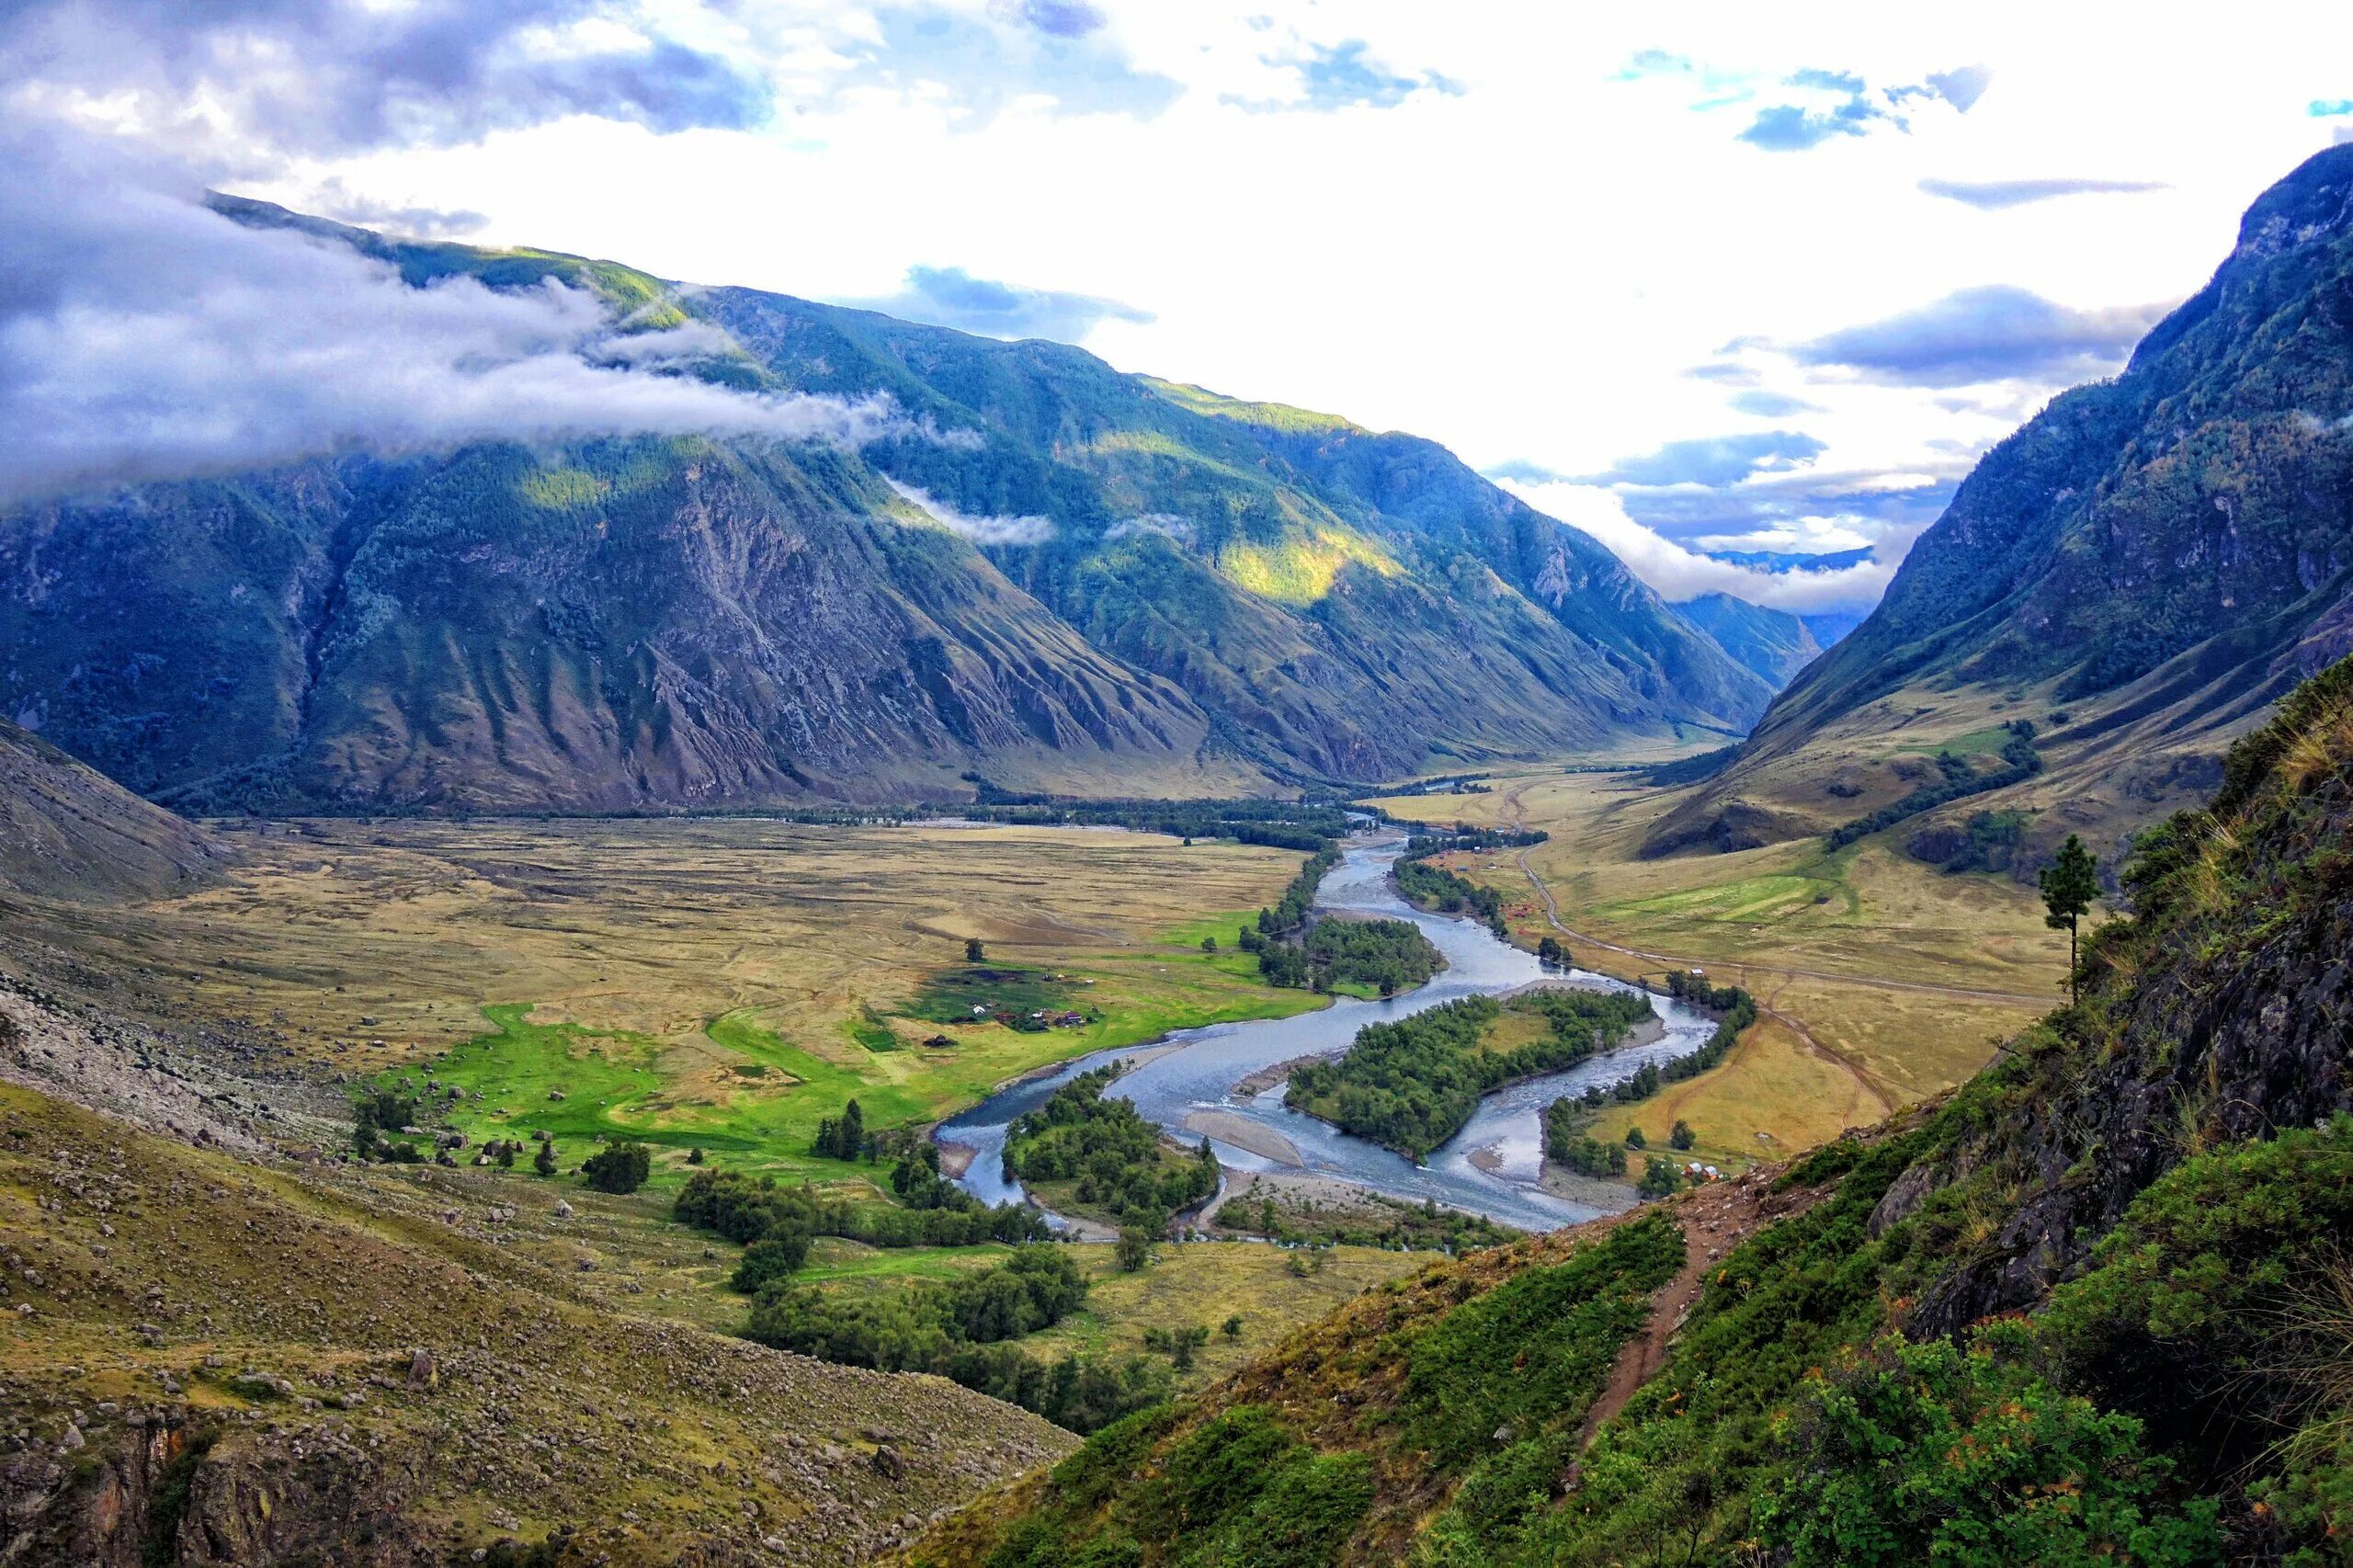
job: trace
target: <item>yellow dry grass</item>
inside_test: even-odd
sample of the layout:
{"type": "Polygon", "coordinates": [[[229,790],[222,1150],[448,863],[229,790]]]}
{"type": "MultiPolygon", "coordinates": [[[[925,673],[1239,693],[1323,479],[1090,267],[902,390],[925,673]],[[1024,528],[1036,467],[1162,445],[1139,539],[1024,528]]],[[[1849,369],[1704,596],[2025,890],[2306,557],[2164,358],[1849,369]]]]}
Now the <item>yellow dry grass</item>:
{"type": "Polygon", "coordinates": [[[1874,840],[1827,855],[1813,837],[1732,854],[1693,854],[1646,861],[1636,852],[1651,827],[1682,795],[1643,785],[1629,774],[1546,772],[1500,775],[1488,794],[1402,797],[1381,803],[1400,818],[1547,830],[1550,840],[1527,851],[1452,857],[1457,869],[1502,891],[1516,940],[1529,948],[1555,929],[1526,872],[1535,872],[1558,903],[1561,924],[1596,942],[1564,938],[1577,964],[1629,978],[1696,964],[1716,980],[1742,984],[1775,1013],[1722,1066],[1634,1109],[1608,1112],[1595,1127],[1620,1136],[1631,1119],[1656,1141],[1680,1115],[1702,1136],[1701,1152],[1747,1159],[1793,1152],[1958,1083],[1983,1065],[2001,1039],[2058,1001],[2066,938],[2044,926],[2040,901],[2030,889],[1986,876],[1948,876],[1874,840]]]}
{"type": "MultiPolygon", "coordinates": [[[[1296,870],[1300,857],[1280,850],[1105,831],[1004,827],[824,827],[751,820],[364,823],[331,819],[233,832],[245,858],[223,885],[176,899],[131,906],[45,905],[40,913],[52,941],[114,980],[119,999],[175,1017],[235,1021],[313,1066],[370,1070],[425,1056],[483,1031],[485,1005],[536,1003],[532,1019],[644,1037],[678,1101],[723,1100],[744,1088],[730,1068],[741,1056],[707,1033],[713,1022],[746,1009],[798,1049],[864,1075],[904,1076],[916,1056],[870,1051],[847,1031],[909,1002],[935,971],[963,963],[965,938],[981,937],[992,961],[1086,977],[1087,1004],[1142,1026],[1217,1013],[1294,1011],[1304,996],[1266,991],[1233,964],[1161,940],[1169,926],[1271,902],[1296,870]]],[[[1095,1030],[1025,1037],[985,1024],[958,1028],[966,1053],[1003,1047],[1013,1070],[1082,1048],[1095,1030]]]]}

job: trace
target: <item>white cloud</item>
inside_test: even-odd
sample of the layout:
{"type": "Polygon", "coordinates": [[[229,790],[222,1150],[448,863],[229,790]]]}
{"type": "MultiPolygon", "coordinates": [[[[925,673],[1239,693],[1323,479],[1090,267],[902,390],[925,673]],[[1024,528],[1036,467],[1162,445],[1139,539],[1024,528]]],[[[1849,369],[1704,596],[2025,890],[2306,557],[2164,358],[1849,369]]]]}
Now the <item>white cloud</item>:
{"type": "Polygon", "coordinates": [[[390,265],[294,231],[250,229],[209,210],[169,175],[66,137],[0,134],[0,425],[12,433],[0,454],[0,503],[85,486],[249,469],[355,449],[389,452],[439,449],[486,437],[540,441],[604,434],[752,436],[855,445],[915,429],[886,398],[748,395],[662,370],[728,347],[723,335],[700,323],[642,335],[619,332],[594,296],[555,284],[500,293],[462,277],[411,288],[390,265]]]}
{"type": "Polygon", "coordinates": [[[886,481],[902,498],[926,513],[943,527],[975,544],[989,546],[1030,546],[1042,543],[1055,536],[1051,520],[1040,516],[976,516],[961,512],[922,489],[887,477],[886,481]]]}
{"type": "MultiPolygon", "coordinates": [[[[1869,608],[1880,597],[1909,543],[1908,536],[1888,556],[1838,570],[1774,573],[1718,561],[1664,538],[1629,517],[1618,495],[1608,488],[1561,482],[1537,483],[1504,480],[1504,485],[1540,511],[1592,534],[1621,559],[1637,576],[1672,604],[1719,591],[1770,608],[1800,613],[1869,608]]],[[[1742,542],[1709,540],[1710,548],[1758,549],[1824,554],[1868,542],[1853,529],[1835,525],[1751,537],[1742,542]]]]}
{"type": "MultiPolygon", "coordinates": [[[[1750,353],[1729,367],[1779,399],[1727,407],[1734,384],[1686,376],[1734,339],[1809,345],[1977,289],[2022,290],[2061,312],[2096,314],[2194,292],[2229,247],[2245,205],[2332,133],[2306,105],[2345,96],[2353,6],[2290,0],[2232,28],[2120,28],[2095,9],[1995,0],[1954,16],[1702,1],[1683,7],[1434,7],[1409,0],[1279,1],[1232,9],[1129,0],[1037,8],[984,0],[611,0],[634,31],[598,48],[616,63],[649,61],[661,39],[694,51],[684,96],[625,74],[609,109],[533,122],[511,103],[591,105],[597,77],[544,73],[497,40],[465,84],[522,79],[546,90],[489,108],[420,105],[415,73],[381,96],[339,69],[336,128],[256,194],[295,204],[483,214],[484,238],[624,259],[660,274],[834,299],[891,295],[917,266],[1139,309],[1072,326],[1116,365],[1433,437],[1480,467],[1518,457],[1569,475],[1767,420],[1820,441],[1819,472],[1936,472],[1934,459],[1996,439],[2073,372],[1939,390],[1750,353]],[[1906,99],[1907,134],[1881,120],[1804,151],[1767,153],[1736,138],[1800,72],[1855,76],[1875,90],[1949,77],[1938,102],[1906,99]],[[1334,57],[1355,40],[1389,82],[1443,80],[1452,90],[1342,95],[1332,112],[1249,113],[1297,74],[1267,62],[1334,57]],[[365,142],[382,104],[438,133],[365,142]],[[2136,194],[2002,202],[2091,179],[2136,194]],[[1961,112],[1962,62],[1983,63],[1995,85],[1961,112]],[[777,112],[748,120],[741,82],[765,83],[777,112]],[[1674,58],[1689,70],[1628,72],[1630,61],[1674,58]]],[[[167,144],[183,119],[270,106],[245,78],[219,101],[166,103],[171,73],[140,51],[137,102],[115,118],[167,144]]],[[[259,129],[282,143],[306,115],[276,113],[259,129]]],[[[108,115],[75,75],[80,113],[108,115]]],[[[98,36],[76,65],[108,58],[98,36]]]]}

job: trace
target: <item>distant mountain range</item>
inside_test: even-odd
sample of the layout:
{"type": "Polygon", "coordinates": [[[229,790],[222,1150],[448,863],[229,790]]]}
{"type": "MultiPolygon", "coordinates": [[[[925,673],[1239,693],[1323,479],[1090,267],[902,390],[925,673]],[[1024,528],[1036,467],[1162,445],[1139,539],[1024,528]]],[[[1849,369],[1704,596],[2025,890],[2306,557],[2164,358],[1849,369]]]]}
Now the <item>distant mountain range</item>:
{"type": "Polygon", "coordinates": [[[1860,564],[1873,558],[1872,548],[1867,546],[1840,551],[1811,554],[1753,551],[1711,551],[1704,552],[1709,559],[1770,572],[1813,571],[1832,571],[1860,564]]]}
{"type": "Polygon", "coordinates": [[[969,796],[978,782],[1101,793],[1192,792],[1393,778],[1438,765],[1745,732],[1773,688],[1666,606],[1592,538],[1533,511],[1428,441],[1116,371],[1081,350],[1042,341],[1005,343],[745,289],[685,289],[621,266],[545,253],[404,242],[223,197],[215,207],[240,223],[296,229],[381,259],[415,287],[460,273],[508,290],[557,281],[592,291],[629,323],[693,324],[710,345],[690,373],[746,391],[888,396],[896,431],[858,449],[773,440],[639,437],[535,448],[488,441],[427,456],[324,458],[268,471],[54,498],[0,514],[0,710],[139,791],[188,809],[604,810],[969,796]]]}
{"type": "Polygon", "coordinates": [[[1985,456],[1907,557],[1877,609],[1784,690],[1725,772],[1662,824],[1652,847],[1742,844],[1811,831],[1876,808],[1904,790],[1873,771],[1896,740],[2020,717],[2038,728],[2048,768],[2001,803],[2061,806],[2075,824],[2119,835],[2215,781],[2220,750],[2298,680],[2353,649],[2353,144],[2318,153],[2256,200],[2212,281],[2151,331],[2117,380],[2071,391],[1985,456]]]}
{"type": "Polygon", "coordinates": [[[1677,612],[1711,637],[1723,651],[1779,690],[1822,652],[1806,621],[1797,615],[1759,606],[1727,594],[1714,593],[1675,606],[1677,612]]]}

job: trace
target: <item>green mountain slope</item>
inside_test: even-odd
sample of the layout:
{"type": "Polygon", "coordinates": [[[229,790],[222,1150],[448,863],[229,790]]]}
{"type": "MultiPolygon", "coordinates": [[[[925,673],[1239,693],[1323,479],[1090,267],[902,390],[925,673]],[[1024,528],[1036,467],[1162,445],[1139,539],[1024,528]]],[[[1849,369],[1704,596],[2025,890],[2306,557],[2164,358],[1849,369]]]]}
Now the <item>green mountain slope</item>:
{"type": "Polygon", "coordinates": [[[1806,793],[1802,754],[1826,738],[1883,735],[1953,694],[2004,694],[2038,718],[2055,711],[2053,802],[2086,800],[2086,820],[2125,828],[2158,813],[2184,784],[2211,784],[2212,757],[2296,680],[2353,648],[2353,333],[2346,301],[2353,281],[2353,148],[2336,147],[2313,158],[2260,198],[2244,218],[2237,244],[2208,286],[2153,330],[2118,380],[2069,392],[1981,460],[1941,519],[1917,541],[1874,613],[1790,685],[1716,786],[1662,826],[1658,847],[1701,841],[1743,797],[1783,812],[1786,831],[1809,831],[1844,814],[1806,793]]]}
{"type": "Polygon", "coordinates": [[[2018,1036],[1993,1066],[1941,1103],[1800,1160],[1769,1191],[1756,1177],[1434,1271],[1359,1301],[1198,1398],[1098,1434],[1080,1454],[954,1518],[914,1551],[916,1563],[1211,1562],[1511,1564],[2263,1563],[2341,1564],[2353,1518],[2353,660],[2307,684],[2230,756],[2223,789],[2206,808],[2174,818],[2127,877],[2139,913],[2109,922],[2086,945],[2082,999],[2018,1036]]]}
{"type": "Polygon", "coordinates": [[[1777,688],[1783,687],[1823,651],[1803,619],[1787,612],[1771,609],[1726,594],[1711,593],[1674,607],[1678,614],[1703,631],[1729,655],[1777,688]]]}
{"type": "Polygon", "coordinates": [[[1280,782],[1394,778],[1450,759],[1571,751],[1745,729],[1770,690],[1665,608],[1593,540],[1532,512],[1431,444],[1118,372],[1081,351],[1043,342],[1006,344],[745,290],[678,288],[621,266],[542,253],[402,243],[225,197],[228,216],[357,246],[419,286],[461,272],[503,288],[558,282],[591,291],[634,327],[700,322],[713,344],[690,372],[745,391],[887,395],[906,419],[900,434],[851,451],[813,443],[652,437],[334,461],[21,506],[0,521],[0,707],[131,787],[197,809],[271,806],[582,811],[958,796],[975,773],[1000,786],[1135,793],[1231,791],[1280,782]],[[1008,543],[959,517],[1027,519],[1008,543]]]}

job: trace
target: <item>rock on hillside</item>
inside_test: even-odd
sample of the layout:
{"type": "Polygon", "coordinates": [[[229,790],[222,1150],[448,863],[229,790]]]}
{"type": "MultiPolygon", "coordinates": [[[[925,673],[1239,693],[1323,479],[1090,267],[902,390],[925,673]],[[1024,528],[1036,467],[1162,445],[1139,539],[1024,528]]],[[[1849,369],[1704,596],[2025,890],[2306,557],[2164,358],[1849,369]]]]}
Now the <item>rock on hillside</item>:
{"type": "Polygon", "coordinates": [[[0,720],[0,886],[39,895],[78,898],[153,895],[199,885],[210,879],[226,857],[226,850],[201,829],[141,799],[27,731],[0,720]]]}
{"type": "MultiPolygon", "coordinates": [[[[1660,851],[1711,840],[1724,806],[1742,798],[1787,804],[1802,793],[1823,742],[1886,734],[1955,692],[2011,693],[2069,716],[2052,737],[2061,763],[2044,797],[2099,801],[2096,817],[2120,834],[2177,802],[2178,780],[2211,785],[2192,757],[2213,758],[2296,681],[2353,649],[2353,145],[2318,153],[2262,196],[2245,215],[2236,246],[2208,285],[2148,334],[2118,380],[2069,392],[1985,456],[1905,561],[1877,609],[1777,698],[1729,771],[1662,824],[1652,843],[1660,851]]],[[[1794,822],[1836,821],[1836,802],[1813,801],[1794,822]]]]}
{"type": "Polygon", "coordinates": [[[425,1568],[550,1544],[550,1565],[853,1563],[887,1548],[941,1510],[1069,1449],[1074,1439],[1035,1417],[940,1381],[840,1369],[600,1304],[540,1257],[534,1233],[584,1222],[550,1217],[554,1194],[524,1177],[472,1183],[460,1172],[272,1168],[151,1136],[20,1087],[0,1089],[0,1273],[10,1325],[0,1358],[0,1561],[104,1565],[355,1563],[425,1568]]]}

